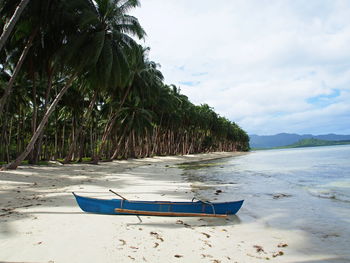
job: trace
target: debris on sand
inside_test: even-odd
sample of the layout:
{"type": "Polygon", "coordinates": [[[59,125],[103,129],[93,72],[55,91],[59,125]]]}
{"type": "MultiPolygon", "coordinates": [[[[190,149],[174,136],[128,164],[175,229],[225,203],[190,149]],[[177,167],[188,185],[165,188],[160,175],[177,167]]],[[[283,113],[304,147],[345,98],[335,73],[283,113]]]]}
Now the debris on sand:
{"type": "Polygon", "coordinates": [[[200,234],[202,234],[204,235],[208,238],[212,237],[208,234],[203,232],[200,234]]]}
{"type": "Polygon", "coordinates": [[[161,240],[159,241],[164,242],[164,239],[161,237],[160,236],[157,232],[151,232],[149,233],[157,238],[155,239],[161,240]]]}
{"type": "Polygon", "coordinates": [[[279,243],[277,246],[277,247],[282,248],[286,247],[289,245],[285,243],[279,243]]]}
{"type": "Polygon", "coordinates": [[[270,258],[268,257],[264,257],[253,255],[249,253],[245,254],[250,257],[257,258],[257,259],[270,260],[270,258]]]}
{"type": "Polygon", "coordinates": [[[260,253],[261,252],[265,253],[265,252],[262,246],[256,245],[252,246],[255,248],[256,248],[256,252],[260,253]]]}
{"type": "Polygon", "coordinates": [[[212,246],[208,241],[204,240],[205,245],[209,246],[207,247],[212,247],[212,246]]]}
{"type": "Polygon", "coordinates": [[[285,254],[284,253],[283,251],[277,251],[279,252],[275,252],[272,256],[273,257],[281,256],[285,254]]]}
{"type": "Polygon", "coordinates": [[[186,223],[181,220],[177,220],[176,223],[177,224],[181,224],[185,226],[186,228],[190,228],[193,229],[192,226],[186,223]]]}

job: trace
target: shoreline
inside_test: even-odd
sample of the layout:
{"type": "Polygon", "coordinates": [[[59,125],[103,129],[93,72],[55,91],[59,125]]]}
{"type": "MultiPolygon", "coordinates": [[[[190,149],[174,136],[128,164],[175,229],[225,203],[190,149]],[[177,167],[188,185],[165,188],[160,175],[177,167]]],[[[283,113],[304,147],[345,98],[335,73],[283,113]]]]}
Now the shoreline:
{"type": "MultiPolygon", "coordinates": [[[[161,200],[187,200],[192,198],[190,183],[182,182],[181,171],[172,165],[243,155],[247,153],[235,152],[231,153],[219,152],[194,155],[158,157],[139,159],[132,159],[102,163],[98,165],[80,164],[37,166],[32,165],[20,166],[17,170],[5,171],[0,172],[0,252],[0,262],[97,262],[111,262],[120,257],[120,262],[131,262],[135,249],[127,248],[133,250],[124,253],[122,247],[117,244],[123,239],[111,236],[109,230],[113,229],[118,237],[118,229],[123,228],[123,233],[134,238],[139,236],[139,227],[128,227],[128,224],[138,226],[138,218],[133,216],[104,216],[84,213],[77,205],[71,192],[76,192],[85,196],[105,198],[116,198],[108,189],[113,189],[130,199],[161,200]],[[79,251],[91,247],[90,251],[80,254],[80,257],[75,257],[75,248],[79,251]],[[110,256],[105,255],[105,248],[112,251],[110,256]],[[96,252],[91,251],[92,247],[99,247],[96,252]],[[103,242],[103,247],[99,246],[103,242]]],[[[151,222],[172,226],[180,226],[176,223],[179,218],[151,217],[141,217],[145,224],[152,224],[151,222]]],[[[142,253],[155,253],[159,248],[142,253]]],[[[155,239],[150,234],[146,233],[147,238],[155,239]]],[[[157,262],[157,258],[149,261],[157,262]]],[[[160,244],[159,240],[153,244],[160,244]]],[[[152,228],[154,233],[158,230],[152,228]]]]}
{"type": "MultiPolygon", "coordinates": [[[[253,262],[269,260],[275,262],[305,262],[305,254],[301,254],[296,248],[308,240],[302,230],[281,230],[268,225],[264,218],[254,218],[244,204],[236,216],[232,216],[228,219],[212,218],[152,217],[142,215],[142,223],[134,216],[123,216],[88,214],[80,210],[71,192],[76,192],[81,195],[108,199],[116,197],[107,190],[112,189],[129,199],[140,200],[190,200],[193,196],[193,189],[190,182],[185,182],[181,170],[175,164],[204,161],[243,155],[248,153],[215,153],[180,156],[159,157],[102,163],[100,165],[76,164],[60,166],[21,166],[18,170],[0,172],[0,262],[116,262],[191,262],[253,262]]],[[[326,255],[309,255],[313,262],[332,262],[326,255]]]]}

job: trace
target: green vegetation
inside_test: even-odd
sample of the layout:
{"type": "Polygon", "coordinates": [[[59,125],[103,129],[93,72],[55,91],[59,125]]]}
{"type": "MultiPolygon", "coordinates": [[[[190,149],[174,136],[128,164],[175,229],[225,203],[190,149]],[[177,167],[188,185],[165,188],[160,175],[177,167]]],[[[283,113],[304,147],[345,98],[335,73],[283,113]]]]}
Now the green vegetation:
{"type": "Polygon", "coordinates": [[[198,106],[192,103],[181,93],[179,87],[165,84],[158,64],[150,60],[148,56],[149,49],[139,45],[136,40],[145,38],[145,32],[135,17],[128,15],[128,11],[140,5],[138,0],[34,0],[2,0],[0,4],[0,34],[0,162],[11,163],[5,168],[14,169],[25,160],[35,165],[40,161],[62,159],[64,163],[88,160],[97,163],[101,160],[111,160],[120,158],[197,153],[211,151],[224,151],[249,150],[249,137],[238,125],[215,113],[213,109],[206,104],[198,106]]]}
{"type": "Polygon", "coordinates": [[[350,141],[331,141],[323,140],[312,138],[308,139],[305,139],[301,140],[296,143],[289,145],[283,148],[291,148],[308,147],[322,146],[341,145],[350,144],[350,141]]]}

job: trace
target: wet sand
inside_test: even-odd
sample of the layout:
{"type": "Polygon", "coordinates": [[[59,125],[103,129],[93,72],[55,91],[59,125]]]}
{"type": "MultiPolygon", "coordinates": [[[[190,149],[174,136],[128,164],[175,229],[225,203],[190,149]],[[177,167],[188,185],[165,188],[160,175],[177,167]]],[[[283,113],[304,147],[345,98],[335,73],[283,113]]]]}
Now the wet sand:
{"type": "Polygon", "coordinates": [[[300,247],[307,245],[310,241],[306,233],[301,230],[278,229],[267,225],[265,220],[259,218],[253,219],[247,215],[244,205],[237,215],[227,219],[213,218],[152,217],[142,216],[142,222],[135,216],[118,216],[83,213],[77,205],[71,191],[85,196],[103,198],[116,198],[107,189],[112,189],[129,199],[144,200],[190,200],[193,196],[191,184],[183,180],[182,171],[175,165],[179,163],[206,160],[239,155],[242,153],[213,153],[206,154],[172,157],[160,157],[104,163],[97,165],[80,164],[74,165],[24,166],[14,171],[0,172],[0,262],[261,262],[265,261],[280,262],[344,262],[326,253],[301,253],[300,247]]]}

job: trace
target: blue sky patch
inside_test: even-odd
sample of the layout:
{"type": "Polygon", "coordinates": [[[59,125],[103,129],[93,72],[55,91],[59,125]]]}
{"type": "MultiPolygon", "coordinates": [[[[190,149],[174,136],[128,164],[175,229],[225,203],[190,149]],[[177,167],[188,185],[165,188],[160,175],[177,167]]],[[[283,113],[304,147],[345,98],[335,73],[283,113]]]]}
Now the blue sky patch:
{"type": "Polygon", "coordinates": [[[192,76],[203,76],[208,74],[210,72],[201,72],[197,73],[193,73],[192,76]]]}
{"type": "Polygon", "coordinates": [[[317,96],[311,97],[306,100],[308,104],[316,105],[322,107],[332,104],[334,102],[333,99],[340,96],[340,90],[336,89],[333,89],[331,94],[322,94],[317,96]]]}
{"type": "Polygon", "coordinates": [[[200,82],[200,81],[182,81],[178,83],[181,85],[191,86],[195,86],[201,83],[200,82]]]}

